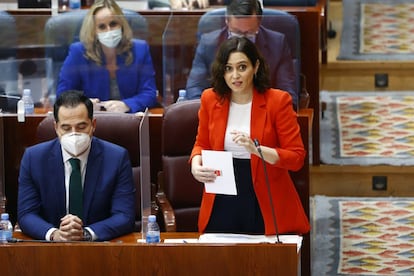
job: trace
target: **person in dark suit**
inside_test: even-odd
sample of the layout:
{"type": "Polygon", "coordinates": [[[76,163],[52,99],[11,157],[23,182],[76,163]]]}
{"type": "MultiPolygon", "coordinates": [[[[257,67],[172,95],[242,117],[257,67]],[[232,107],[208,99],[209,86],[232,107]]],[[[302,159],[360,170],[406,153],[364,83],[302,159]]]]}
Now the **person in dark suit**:
{"type": "Polygon", "coordinates": [[[222,42],[212,67],[213,87],[205,90],[201,97],[198,132],[191,156],[191,171],[196,180],[203,183],[213,183],[217,177],[216,172],[221,168],[210,168],[202,165],[202,150],[228,151],[232,152],[237,195],[225,195],[208,193],[204,191],[200,208],[198,226],[200,232],[221,232],[275,235],[276,229],[272,213],[274,209],[276,216],[278,232],[304,234],[310,230],[309,222],[289,173],[289,170],[296,171],[303,166],[306,154],[301,137],[296,113],[292,108],[292,99],[286,91],[270,88],[267,65],[255,46],[250,40],[244,37],[234,37],[222,42]],[[260,148],[266,163],[272,201],[270,201],[266,180],[266,173],[262,164],[258,148],[260,148]],[[260,146],[255,146],[254,139],[258,140],[260,146]]]}
{"type": "Polygon", "coordinates": [[[119,146],[94,137],[93,133],[97,122],[93,117],[93,103],[80,91],[66,91],[59,96],[54,106],[55,128],[58,137],[52,140],[32,146],[26,149],[22,158],[19,175],[18,206],[18,224],[24,233],[36,239],[59,241],[93,240],[104,241],[132,232],[134,228],[135,214],[135,187],[133,181],[132,170],[127,150],[119,146]],[[70,194],[70,181],[72,169],[70,162],[74,156],[80,161],[80,170],[83,196],[79,196],[82,207],[78,213],[71,211],[72,198],[70,194]]]}
{"type": "Polygon", "coordinates": [[[211,86],[211,82],[210,67],[214,59],[217,50],[220,44],[228,38],[234,36],[244,36],[252,40],[256,45],[263,56],[265,57],[269,67],[270,78],[272,87],[286,91],[290,93],[295,108],[298,102],[298,96],[296,90],[296,85],[293,61],[288,43],[284,34],[267,29],[260,25],[260,18],[263,12],[261,5],[258,0],[234,0],[227,6],[226,25],[223,29],[210,32],[202,35],[198,44],[190,73],[186,85],[186,99],[193,99],[200,98],[202,91],[211,86]]]}
{"type": "Polygon", "coordinates": [[[57,97],[64,91],[72,89],[81,90],[99,107],[111,112],[127,112],[134,113],[155,106],[157,102],[156,96],[155,73],[152,62],[149,46],[146,41],[138,39],[132,39],[132,31],[121,10],[114,0],[99,0],[91,7],[83,22],[80,32],[80,41],[72,44],[60,72],[57,89],[57,97]]]}

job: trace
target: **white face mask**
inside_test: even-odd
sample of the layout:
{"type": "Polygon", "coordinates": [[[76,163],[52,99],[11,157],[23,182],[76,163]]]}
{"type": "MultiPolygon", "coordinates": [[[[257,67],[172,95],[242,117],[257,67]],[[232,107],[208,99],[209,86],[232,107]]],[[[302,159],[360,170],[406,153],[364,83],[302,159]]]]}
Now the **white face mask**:
{"type": "Polygon", "coordinates": [[[87,134],[85,133],[73,132],[72,133],[68,133],[61,136],[60,142],[63,148],[71,155],[76,157],[77,156],[85,152],[89,146],[91,142],[91,137],[87,134]]]}
{"type": "Polygon", "coordinates": [[[235,37],[245,37],[251,41],[251,42],[255,43],[257,34],[258,34],[258,30],[256,33],[252,34],[241,34],[234,32],[228,31],[228,38],[235,37]]]}
{"type": "Polygon", "coordinates": [[[118,45],[122,38],[122,29],[120,28],[117,29],[105,32],[99,33],[97,34],[99,42],[109,48],[114,48],[118,45]]]}

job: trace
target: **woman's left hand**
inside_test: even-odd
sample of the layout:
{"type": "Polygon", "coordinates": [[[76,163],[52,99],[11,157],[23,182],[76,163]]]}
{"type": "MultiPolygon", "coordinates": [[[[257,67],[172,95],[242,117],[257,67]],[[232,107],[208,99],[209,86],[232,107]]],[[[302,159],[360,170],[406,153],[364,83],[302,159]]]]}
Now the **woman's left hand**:
{"type": "Polygon", "coordinates": [[[249,134],[240,131],[234,130],[229,133],[232,135],[233,142],[234,142],[239,145],[244,146],[249,153],[256,153],[257,151],[257,150],[252,139],[250,138],[249,134]]]}
{"type": "Polygon", "coordinates": [[[108,101],[102,101],[101,104],[108,112],[113,112],[124,113],[129,111],[130,110],[128,106],[122,101],[116,100],[110,100],[108,101]]]}

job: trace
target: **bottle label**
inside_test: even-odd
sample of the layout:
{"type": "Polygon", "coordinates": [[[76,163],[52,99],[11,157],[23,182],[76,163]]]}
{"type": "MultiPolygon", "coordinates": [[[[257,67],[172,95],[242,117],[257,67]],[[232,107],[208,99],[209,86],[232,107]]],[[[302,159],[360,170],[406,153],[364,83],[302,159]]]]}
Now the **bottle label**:
{"type": "Polygon", "coordinates": [[[148,231],[146,235],[146,243],[159,243],[160,241],[160,233],[156,231],[148,231]]]}
{"type": "Polygon", "coordinates": [[[7,230],[0,230],[0,242],[4,242],[8,241],[12,239],[12,232],[7,230]]]}

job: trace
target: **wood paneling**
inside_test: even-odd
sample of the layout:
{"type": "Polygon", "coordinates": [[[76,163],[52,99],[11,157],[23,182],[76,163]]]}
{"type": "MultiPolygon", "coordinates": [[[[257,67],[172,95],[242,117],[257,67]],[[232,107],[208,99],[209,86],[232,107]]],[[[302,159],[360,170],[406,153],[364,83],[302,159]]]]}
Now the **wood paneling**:
{"type": "Polygon", "coordinates": [[[402,196],[414,196],[414,184],[412,180],[414,177],[414,170],[412,166],[369,166],[347,165],[343,166],[331,165],[321,165],[310,167],[311,175],[310,183],[311,181],[310,191],[311,195],[344,196],[402,196]],[[372,188],[372,176],[387,176],[388,180],[388,187],[386,191],[374,191],[372,188]]]}
{"type": "MultiPolygon", "coordinates": [[[[29,242],[0,245],[0,258],[2,262],[2,275],[207,275],[297,275],[298,265],[298,256],[296,244],[188,244],[180,243],[170,244],[166,243],[152,244],[146,244],[136,243],[141,236],[138,232],[117,239],[113,242],[97,243],[78,242],[70,243],[43,243],[29,242]]],[[[162,234],[161,238],[182,238],[188,237],[197,238],[198,234],[191,233],[174,235],[175,234],[162,234]]]]}

